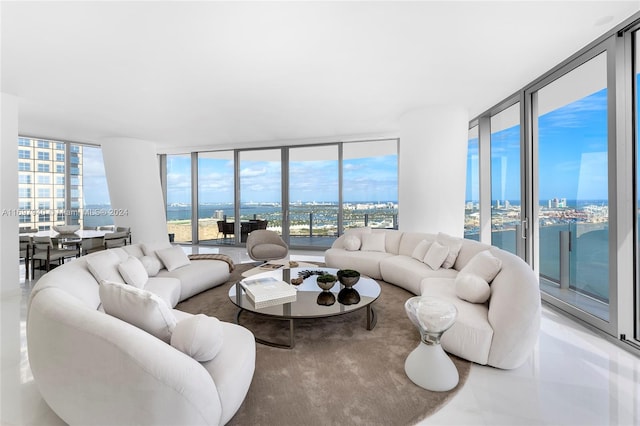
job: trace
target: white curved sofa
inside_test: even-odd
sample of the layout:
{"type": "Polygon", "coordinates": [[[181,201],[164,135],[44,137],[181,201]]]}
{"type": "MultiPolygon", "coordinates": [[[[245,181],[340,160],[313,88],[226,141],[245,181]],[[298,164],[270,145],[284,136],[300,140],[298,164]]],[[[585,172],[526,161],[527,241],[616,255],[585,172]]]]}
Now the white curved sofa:
{"type": "Polygon", "coordinates": [[[452,268],[434,270],[412,256],[417,245],[424,240],[430,242],[436,241],[440,236],[433,234],[361,228],[348,231],[336,240],[330,249],[324,253],[327,267],[356,269],[364,275],[397,285],[417,295],[435,296],[454,304],[458,310],[458,317],[455,323],[442,337],[441,344],[446,351],[476,363],[504,369],[513,369],[523,364],[530,355],[537,340],[540,326],[540,295],[538,279],[533,270],[520,258],[504,250],[474,241],[456,238],[462,245],[452,268]],[[456,293],[456,278],[459,272],[476,254],[487,250],[502,262],[501,269],[490,284],[490,299],[484,303],[471,303],[458,297],[456,293]],[[346,250],[345,239],[350,235],[358,235],[362,233],[384,234],[384,247],[376,250],[346,250]]]}
{"type": "MultiPolygon", "coordinates": [[[[89,270],[87,262],[107,252],[115,253],[122,259],[143,254],[138,244],[87,255],[58,267],[41,277],[31,293],[28,309],[27,337],[30,366],[37,386],[44,399],[57,415],[70,424],[120,424],[215,425],[227,423],[240,407],[250,386],[255,368],[255,341],[252,332],[235,324],[221,322],[222,347],[211,361],[200,362],[140,328],[103,312],[98,283],[89,270]]],[[[193,315],[170,308],[176,303],[203,290],[226,282],[230,275],[228,263],[218,260],[197,260],[173,271],[163,270],[144,287],[170,304],[166,309],[173,313],[178,324],[193,315]]]]}

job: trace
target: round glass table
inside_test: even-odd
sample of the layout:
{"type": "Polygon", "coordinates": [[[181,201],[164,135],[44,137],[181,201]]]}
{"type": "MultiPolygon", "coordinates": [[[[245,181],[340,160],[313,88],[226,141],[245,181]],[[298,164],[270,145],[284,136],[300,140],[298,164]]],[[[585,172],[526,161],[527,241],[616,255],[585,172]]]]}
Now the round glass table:
{"type": "Polygon", "coordinates": [[[297,292],[295,301],[267,307],[256,308],[253,302],[247,295],[240,282],[230,288],[228,295],[231,301],[239,308],[236,318],[236,323],[240,324],[240,316],[245,311],[272,319],[288,321],[289,325],[288,342],[284,343],[269,341],[256,337],[256,341],[266,345],[290,349],[295,346],[295,319],[324,318],[345,314],[366,308],[367,315],[366,328],[371,331],[375,326],[377,320],[372,304],[378,299],[381,290],[379,284],[373,279],[361,276],[359,281],[351,288],[346,288],[337,281],[329,291],[323,291],[316,282],[318,275],[322,270],[335,276],[338,270],[333,268],[317,267],[314,268],[301,268],[281,269],[253,275],[249,279],[258,279],[271,277],[290,283],[292,279],[308,275],[301,284],[294,286],[297,292]]]}

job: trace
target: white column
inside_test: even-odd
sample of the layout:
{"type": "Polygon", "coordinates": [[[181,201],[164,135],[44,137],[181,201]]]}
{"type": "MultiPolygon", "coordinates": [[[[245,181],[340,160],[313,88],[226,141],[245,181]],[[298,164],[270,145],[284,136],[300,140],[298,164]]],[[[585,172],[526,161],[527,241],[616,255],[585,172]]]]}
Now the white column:
{"type": "Polygon", "coordinates": [[[0,242],[0,288],[3,297],[9,293],[19,294],[19,240],[18,236],[19,220],[17,214],[18,202],[18,99],[11,95],[0,93],[0,100],[0,162],[1,166],[0,181],[0,233],[1,237],[0,242]]]}
{"type": "Polygon", "coordinates": [[[0,383],[0,406],[2,406],[2,420],[10,424],[22,424],[21,412],[22,398],[20,390],[20,361],[21,357],[20,320],[21,293],[19,279],[19,240],[18,235],[19,219],[15,213],[18,207],[18,102],[14,96],[0,93],[0,211],[4,213],[0,215],[0,295],[2,307],[0,309],[0,334],[2,338],[2,347],[0,383]]]}
{"type": "Polygon", "coordinates": [[[449,106],[436,106],[411,111],[403,115],[400,120],[399,183],[399,230],[435,233],[442,232],[462,238],[464,229],[464,212],[468,134],[468,113],[466,109],[449,106]]]}
{"type": "Polygon", "coordinates": [[[168,241],[168,237],[165,210],[160,180],[158,159],[155,144],[147,141],[125,138],[115,138],[102,140],[102,151],[105,164],[105,169],[112,209],[123,210],[127,214],[114,216],[115,226],[131,227],[132,237],[133,242],[155,242],[168,241]]]}

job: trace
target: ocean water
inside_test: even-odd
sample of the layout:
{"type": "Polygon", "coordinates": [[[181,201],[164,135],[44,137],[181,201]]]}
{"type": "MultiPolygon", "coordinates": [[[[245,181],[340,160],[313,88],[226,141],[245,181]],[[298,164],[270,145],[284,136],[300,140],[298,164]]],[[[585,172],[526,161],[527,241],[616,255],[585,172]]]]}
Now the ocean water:
{"type": "MultiPolygon", "coordinates": [[[[336,227],[337,223],[338,209],[338,204],[317,204],[315,205],[291,205],[289,215],[291,226],[308,225],[312,219],[314,228],[336,227]]],[[[349,227],[351,223],[362,225],[365,213],[370,225],[385,225],[389,227],[393,226],[397,210],[393,208],[372,208],[353,210],[344,209],[344,218],[345,226],[349,227]]],[[[269,226],[282,226],[282,210],[279,205],[265,204],[243,204],[240,211],[242,220],[257,218],[269,220],[269,226]]],[[[234,207],[230,204],[212,204],[208,205],[200,205],[198,209],[198,218],[217,218],[217,212],[221,211],[229,220],[233,220],[234,214],[234,207]]],[[[189,220],[191,216],[191,206],[167,206],[167,221],[182,220],[189,220]]],[[[373,203],[360,203],[364,205],[373,203]]]]}
{"type": "MultiPolygon", "coordinates": [[[[609,303],[609,268],[608,223],[573,223],[545,226],[541,227],[539,233],[539,270],[541,276],[559,284],[560,276],[560,231],[570,231],[569,274],[569,288],[576,290],[602,301],[609,303]]],[[[516,231],[512,230],[492,231],[493,246],[494,245],[512,253],[516,252],[516,231]]],[[[478,234],[473,234],[466,237],[474,240],[478,239],[478,234]]]]}

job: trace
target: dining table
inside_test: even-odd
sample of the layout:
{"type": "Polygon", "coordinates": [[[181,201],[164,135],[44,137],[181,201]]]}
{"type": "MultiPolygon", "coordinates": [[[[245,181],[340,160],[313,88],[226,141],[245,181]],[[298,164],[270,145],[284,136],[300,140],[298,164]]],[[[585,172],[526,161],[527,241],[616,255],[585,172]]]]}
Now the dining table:
{"type": "Polygon", "coordinates": [[[64,247],[74,246],[79,246],[81,254],[88,252],[88,251],[103,245],[103,241],[102,240],[105,235],[115,231],[110,230],[88,230],[80,229],[72,233],[60,233],[52,229],[22,234],[34,237],[50,237],[54,246],[58,245],[64,247]]]}

